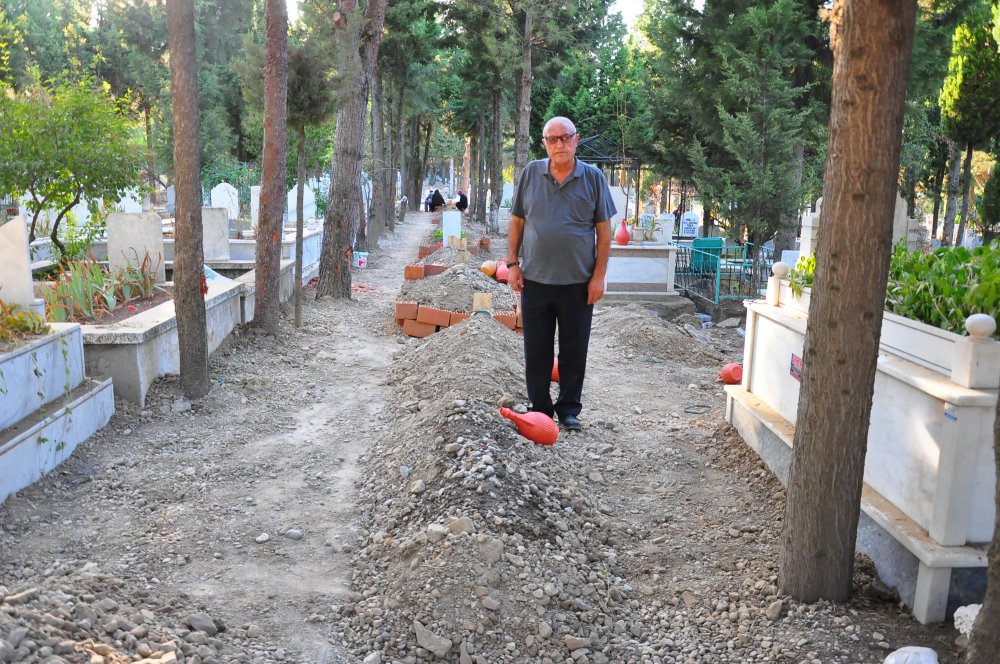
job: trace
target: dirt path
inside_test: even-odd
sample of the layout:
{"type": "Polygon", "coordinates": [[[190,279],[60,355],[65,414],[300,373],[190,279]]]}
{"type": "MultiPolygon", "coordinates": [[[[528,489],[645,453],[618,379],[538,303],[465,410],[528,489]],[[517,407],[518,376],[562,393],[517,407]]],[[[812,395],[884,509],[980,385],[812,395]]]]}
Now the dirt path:
{"type": "MultiPolygon", "coordinates": [[[[863,564],[855,575],[857,597],[845,606],[801,605],[779,595],[776,585],[784,491],[724,421],[724,397],[714,378],[724,362],[740,360],[744,340],[737,329],[714,327],[698,339],[636,305],[597,308],[584,398],[584,428],[546,449],[526,443],[497,412],[497,406],[524,404],[520,339],[486,317],[417,341],[402,337],[391,316],[404,268],[431,227],[429,214],[413,214],[369,256],[369,269],[356,273],[353,301],[305,301],[302,330],[284,323],[280,340],[244,331],[212,357],[213,392],[193,405],[182,399],[175,379],[157,382],[143,411],[120,402],[111,424],[79,449],[56,473],[0,505],[0,663],[6,647],[24,662],[118,664],[145,657],[144,664],[235,662],[524,664],[566,661],[706,664],[760,662],[876,663],[902,645],[932,645],[945,663],[958,661],[948,626],[920,626],[886,594],[863,564]]],[[[469,276],[452,270],[437,281],[470,284],[469,276]]],[[[502,256],[505,248],[494,238],[493,256],[502,256]]]]}
{"type": "MultiPolygon", "coordinates": [[[[356,461],[373,432],[386,397],[385,373],[397,344],[391,325],[391,308],[402,280],[402,266],[415,255],[420,236],[430,230],[429,215],[415,215],[384,240],[365,272],[356,271],[354,301],[304,300],[304,326],[297,331],[284,319],[280,340],[248,332],[232,338],[212,359],[213,390],[193,406],[181,397],[176,379],[157,382],[143,411],[121,401],[110,425],[80,448],[58,472],[0,505],[0,585],[17,587],[54,568],[79,569],[89,562],[123,584],[119,594],[153,593],[158,603],[173,606],[180,619],[199,607],[243,637],[251,624],[251,650],[266,659],[302,661],[345,661],[340,646],[329,642],[328,614],[347,594],[354,519],[353,489],[357,474],[356,461]]],[[[150,602],[137,596],[136,605],[150,602]]]]}

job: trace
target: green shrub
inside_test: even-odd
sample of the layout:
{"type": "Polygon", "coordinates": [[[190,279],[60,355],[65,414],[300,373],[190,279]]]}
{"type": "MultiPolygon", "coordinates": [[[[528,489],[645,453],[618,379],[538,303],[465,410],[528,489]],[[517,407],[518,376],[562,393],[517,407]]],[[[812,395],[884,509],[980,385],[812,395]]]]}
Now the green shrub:
{"type": "MultiPolygon", "coordinates": [[[[968,316],[977,313],[986,313],[1000,320],[1000,239],[971,250],[961,247],[940,247],[932,252],[908,251],[903,243],[899,243],[894,247],[890,263],[885,308],[890,312],[962,335],[966,334],[965,321],[968,316]]],[[[803,288],[812,286],[815,269],[815,256],[801,257],[790,275],[790,286],[796,295],[801,294],[803,288]]],[[[993,336],[1000,340],[1000,329],[993,336]]]]}
{"type": "Polygon", "coordinates": [[[930,253],[910,252],[900,243],[893,250],[886,296],[886,310],[959,334],[965,334],[965,320],[970,314],[985,313],[1000,319],[1000,239],[987,245],[970,250],[962,247],[942,247],[930,253]]]}

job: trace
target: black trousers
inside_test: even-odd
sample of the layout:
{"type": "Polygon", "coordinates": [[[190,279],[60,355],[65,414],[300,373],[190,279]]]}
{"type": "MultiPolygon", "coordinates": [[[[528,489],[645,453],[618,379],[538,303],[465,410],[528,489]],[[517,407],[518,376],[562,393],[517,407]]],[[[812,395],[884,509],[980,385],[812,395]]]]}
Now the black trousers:
{"type": "Polygon", "coordinates": [[[587,304],[588,284],[551,285],[525,280],[522,295],[522,309],[527,391],[532,410],[563,418],[569,415],[578,416],[582,408],[581,401],[594,305],[587,304]],[[557,327],[559,336],[558,370],[559,374],[559,397],[553,405],[550,390],[550,383],[553,364],[555,335],[557,327]]]}

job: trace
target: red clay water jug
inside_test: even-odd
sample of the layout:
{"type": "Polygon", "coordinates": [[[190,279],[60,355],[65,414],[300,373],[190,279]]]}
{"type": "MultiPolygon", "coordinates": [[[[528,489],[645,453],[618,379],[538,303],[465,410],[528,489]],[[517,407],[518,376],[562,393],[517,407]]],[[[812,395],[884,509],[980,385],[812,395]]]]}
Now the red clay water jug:
{"type": "Polygon", "coordinates": [[[542,445],[551,445],[555,443],[559,434],[558,427],[552,418],[540,412],[517,413],[507,408],[500,408],[500,414],[514,422],[520,434],[535,443],[542,445]]]}
{"type": "Polygon", "coordinates": [[[626,225],[625,219],[623,217],[620,227],[615,235],[615,240],[618,245],[623,246],[628,245],[631,237],[626,225]]]}
{"type": "Polygon", "coordinates": [[[497,263],[496,270],[494,276],[497,281],[501,283],[508,283],[509,270],[507,266],[505,261],[498,261],[497,263]]]}
{"type": "Polygon", "coordinates": [[[723,368],[718,375],[717,382],[722,382],[726,384],[740,384],[742,380],[742,366],[738,363],[727,363],[723,368]]]}
{"type": "Polygon", "coordinates": [[[553,362],[553,366],[551,374],[551,381],[558,383],[559,381],[558,359],[556,358],[553,362]]]}

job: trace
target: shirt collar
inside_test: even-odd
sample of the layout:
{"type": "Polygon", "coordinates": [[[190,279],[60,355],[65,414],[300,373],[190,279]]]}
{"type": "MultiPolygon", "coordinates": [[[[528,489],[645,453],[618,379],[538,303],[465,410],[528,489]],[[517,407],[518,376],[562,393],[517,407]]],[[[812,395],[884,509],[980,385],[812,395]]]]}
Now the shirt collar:
{"type": "MultiPolygon", "coordinates": [[[[563,183],[564,185],[571,180],[582,176],[585,168],[584,164],[578,157],[574,157],[574,167],[573,171],[567,179],[563,183]]],[[[545,175],[553,182],[555,182],[554,176],[551,173],[550,166],[551,168],[551,158],[545,157],[545,175]]]]}

